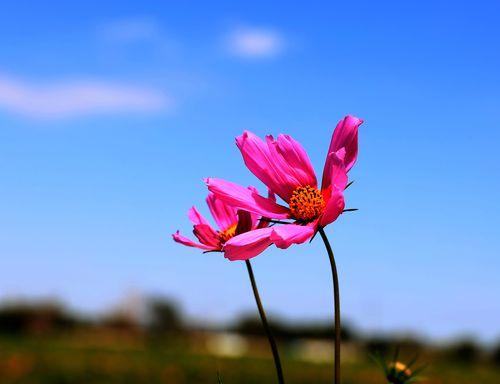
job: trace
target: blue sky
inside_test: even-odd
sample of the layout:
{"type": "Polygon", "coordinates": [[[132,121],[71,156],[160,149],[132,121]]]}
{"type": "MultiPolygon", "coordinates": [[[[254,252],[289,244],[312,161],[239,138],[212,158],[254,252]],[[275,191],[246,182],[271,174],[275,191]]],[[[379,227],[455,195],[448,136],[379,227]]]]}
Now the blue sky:
{"type": "MultiPolygon", "coordinates": [[[[284,3],[253,2],[249,5],[232,3],[190,4],[91,2],[80,3],[4,1],[0,7],[0,281],[0,297],[61,297],[77,309],[103,311],[129,291],[174,296],[189,315],[211,321],[225,321],[242,312],[255,310],[243,263],[230,263],[217,254],[205,254],[174,244],[169,235],[177,229],[190,233],[186,210],[195,203],[205,212],[203,177],[216,176],[263,188],[245,168],[233,140],[245,128],[261,134],[289,133],[303,144],[320,174],[333,125],[347,113],[365,118],[360,134],[360,157],[350,176],[356,181],[347,194],[347,206],[360,208],[328,228],[340,269],[343,316],[364,331],[412,331],[438,339],[469,333],[488,341],[500,336],[498,295],[500,291],[499,182],[500,73],[498,2],[353,2],[336,5],[309,2],[306,8],[284,3]]],[[[265,305],[270,313],[289,319],[329,319],[332,299],[328,262],[320,241],[282,251],[271,249],[253,261],[265,305]]]]}

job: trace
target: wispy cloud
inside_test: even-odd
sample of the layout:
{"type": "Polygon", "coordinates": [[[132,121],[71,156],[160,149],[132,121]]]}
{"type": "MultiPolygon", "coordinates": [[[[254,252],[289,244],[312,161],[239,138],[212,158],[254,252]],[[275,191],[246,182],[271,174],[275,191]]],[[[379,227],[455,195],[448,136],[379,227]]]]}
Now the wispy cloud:
{"type": "Polygon", "coordinates": [[[53,83],[38,84],[0,75],[0,109],[5,111],[24,115],[35,118],[56,119],[95,114],[111,114],[137,112],[146,113],[169,110],[173,107],[173,100],[167,95],[162,92],[152,89],[136,87],[131,85],[110,83],[101,81],[78,80],[53,83]]]}
{"type": "Polygon", "coordinates": [[[99,32],[105,39],[121,43],[127,43],[154,40],[162,34],[162,30],[160,24],[152,18],[132,18],[130,19],[121,19],[108,22],[99,26],[99,32]]]}
{"type": "Polygon", "coordinates": [[[226,43],[229,52],[237,56],[245,58],[263,58],[276,56],[283,52],[285,45],[285,39],[280,33],[274,30],[262,28],[236,28],[228,37],[226,43]]]}

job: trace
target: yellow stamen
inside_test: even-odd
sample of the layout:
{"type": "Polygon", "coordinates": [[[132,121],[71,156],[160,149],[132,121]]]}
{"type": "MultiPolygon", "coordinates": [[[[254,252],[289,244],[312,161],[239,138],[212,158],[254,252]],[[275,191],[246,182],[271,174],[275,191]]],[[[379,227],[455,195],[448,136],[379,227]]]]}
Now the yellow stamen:
{"type": "Polygon", "coordinates": [[[226,242],[230,239],[235,236],[236,233],[237,223],[235,223],[223,231],[221,231],[217,234],[219,234],[219,238],[222,244],[226,242]]]}
{"type": "Polygon", "coordinates": [[[304,187],[297,187],[293,192],[289,202],[290,211],[294,219],[302,221],[310,221],[320,216],[324,211],[326,204],[320,191],[316,188],[315,188],[308,185],[304,187]]]}
{"type": "Polygon", "coordinates": [[[391,364],[396,371],[399,372],[403,372],[406,376],[410,377],[412,373],[410,369],[404,364],[400,362],[395,362],[397,363],[391,364]]]}

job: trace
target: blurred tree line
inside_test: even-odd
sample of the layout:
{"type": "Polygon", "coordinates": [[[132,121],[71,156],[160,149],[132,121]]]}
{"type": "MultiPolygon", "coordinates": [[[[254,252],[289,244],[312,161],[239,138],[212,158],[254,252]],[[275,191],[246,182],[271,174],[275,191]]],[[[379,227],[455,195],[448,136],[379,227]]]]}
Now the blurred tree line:
{"type": "Polygon", "coordinates": [[[23,303],[12,303],[3,305],[0,309],[0,332],[3,334],[15,335],[29,333],[45,333],[57,330],[65,330],[73,328],[78,325],[83,325],[82,320],[66,312],[60,304],[50,302],[33,304],[23,303]]]}
{"type": "Polygon", "coordinates": [[[141,317],[135,316],[126,311],[117,310],[98,318],[91,318],[76,314],[57,302],[13,302],[0,305],[0,334],[9,335],[32,334],[42,334],[86,328],[94,328],[99,327],[130,331],[145,331],[155,334],[164,334],[181,333],[185,331],[185,323],[176,305],[171,300],[160,298],[151,298],[145,302],[141,317]]]}
{"type": "MultiPolygon", "coordinates": [[[[269,324],[272,331],[275,337],[284,341],[289,341],[302,338],[329,340],[334,340],[334,329],[329,321],[319,322],[310,322],[306,324],[295,323],[291,324],[275,319],[270,319],[269,324]]],[[[259,317],[251,315],[245,316],[236,321],[235,325],[229,328],[233,332],[249,336],[258,336],[262,335],[262,325],[259,317]]],[[[348,326],[343,324],[341,330],[341,339],[346,342],[359,340],[356,332],[348,326]]]]}
{"type": "MultiPolygon", "coordinates": [[[[48,335],[59,332],[68,332],[85,329],[96,328],[139,333],[158,341],[172,336],[179,337],[195,332],[219,332],[226,331],[249,337],[263,337],[263,330],[259,318],[253,315],[241,317],[230,326],[216,329],[207,329],[187,323],[177,305],[167,298],[153,297],[144,301],[140,316],[134,316],[128,311],[115,311],[99,318],[91,318],[76,314],[57,302],[13,302],[0,305],[0,335],[7,336],[40,335],[48,335]]],[[[397,346],[402,352],[419,353],[430,347],[416,338],[397,338],[393,336],[364,337],[352,327],[342,325],[342,341],[359,344],[369,354],[375,353],[388,354],[397,346]]],[[[488,361],[500,366],[500,340],[494,347],[486,348],[470,338],[458,340],[454,343],[435,349],[442,359],[455,363],[470,364],[482,361],[488,361]]],[[[333,328],[330,322],[289,323],[271,318],[269,322],[274,335],[283,343],[290,343],[300,339],[332,340],[334,337],[333,328]]]]}

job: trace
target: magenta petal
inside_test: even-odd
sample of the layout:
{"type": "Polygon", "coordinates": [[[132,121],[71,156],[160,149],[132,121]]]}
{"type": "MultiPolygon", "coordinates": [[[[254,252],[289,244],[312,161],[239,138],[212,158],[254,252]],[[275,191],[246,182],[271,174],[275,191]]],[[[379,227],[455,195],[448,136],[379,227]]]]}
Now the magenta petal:
{"type": "Polygon", "coordinates": [[[246,260],[256,256],[263,252],[268,246],[272,244],[270,237],[273,228],[262,228],[254,230],[235,236],[225,243],[223,250],[225,254],[225,257],[232,261],[239,260],[246,260]]]}
{"type": "MultiPolygon", "coordinates": [[[[300,186],[304,186],[308,185],[312,187],[317,187],[317,182],[314,170],[309,158],[306,152],[303,148],[300,143],[295,140],[291,137],[292,136],[280,134],[276,142],[276,148],[278,152],[288,165],[289,171],[298,181],[300,186]]],[[[299,185],[295,185],[296,188],[299,185]]]]}
{"type": "MultiPolygon", "coordinates": [[[[257,217],[257,221],[254,221],[254,229],[268,227],[270,223],[268,220],[271,219],[268,217],[257,217]]],[[[269,189],[268,190],[268,199],[273,200],[271,201],[276,202],[276,197],[274,193],[269,189]]]]}
{"type": "Polygon", "coordinates": [[[324,212],[320,218],[320,225],[323,227],[335,221],[345,208],[345,204],[343,194],[343,189],[338,189],[334,188],[332,191],[324,212]]]}
{"type": "Polygon", "coordinates": [[[276,197],[272,190],[268,189],[268,199],[273,200],[271,201],[276,202],[276,197]]]}
{"type": "Polygon", "coordinates": [[[215,247],[220,247],[220,242],[219,237],[216,231],[209,225],[204,224],[200,224],[193,227],[193,232],[194,234],[202,244],[215,247]]]}
{"type": "Polygon", "coordinates": [[[190,208],[188,212],[188,216],[191,222],[195,225],[203,224],[208,225],[210,225],[208,221],[201,215],[195,206],[194,206],[190,208]]]}
{"type": "Polygon", "coordinates": [[[346,171],[350,170],[356,161],[358,152],[358,128],[363,122],[363,120],[353,116],[347,116],[339,122],[334,130],[328,151],[323,174],[323,185],[325,185],[325,176],[327,179],[330,172],[329,154],[333,152],[336,152],[342,148],[345,148],[345,155],[344,160],[346,171]]]}
{"type": "Polygon", "coordinates": [[[241,135],[236,138],[236,143],[242,155],[245,164],[252,173],[274,192],[287,202],[295,187],[297,186],[298,181],[291,176],[283,166],[283,160],[281,156],[276,156],[276,153],[270,151],[269,144],[265,142],[253,133],[246,131],[241,135]]]}
{"type": "Polygon", "coordinates": [[[219,179],[211,178],[207,178],[205,181],[209,190],[215,194],[219,199],[234,207],[256,213],[266,217],[280,219],[286,218],[289,216],[289,212],[288,208],[282,206],[270,199],[261,196],[253,190],[246,188],[234,183],[219,179]]]}
{"type": "Polygon", "coordinates": [[[206,199],[207,204],[214,219],[219,227],[220,230],[224,230],[235,224],[238,220],[237,215],[237,211],[234,207],[230,206],[219,199],[212,193],[209,193],[206,199]]]}
{"type": "Polygon", "coordinates": [[[356,160],[358,152],[358,128],[363,122],[363,120],[353,116],[348,115],[338,123],[332,136],[329,152],[335,152],[344,147],[346,151],[345,162],[347,171],[351,169],[356,160]]]}
{"type": "Polygon", "coordinates": [[[335,153],[331,153],[328,157],[327,163],[329,164],[329,174],[324,173],[322,189],[323,191],[327,191],[331,188],[336,188],[342,190],[344,190],[347,184],[348,180],[346,169],[344,164],[343,157],[345,153],[343,149],[341,149],[335,153]]]}
{"type": "Polygon", "coordinates": [[[251,213],[247,211],[243,210],[238,210],[238,221],[237,226],[235,232],[237,235],[243,233],[247,232],[255,228],[256,224],[256,220],[254,220],[251,213]]]}
{"type": "Polygon", "coordinates": [[[175,234],[172,234],[173,240],[176,242],[187,246],[194,247],[205,250],[219,250],[215,247],[206,245],[205,244],[197,243],[182,235],[181,235],[178,230],[175,234]]]}
{"type": "Polygon", "coordinates": [[[284,249],[288,248],[290,245],[303,243],[312,237],[314,233],[314,225],[307,225],[285,224],[287,225],[282,225],[271,227],[273,230],[271,237],[272,242],[279,248],[284,249]]]}
{"type": "MultiPolygon", "coordinates": [[[[261,219],[261,215],[254,212],[250,212],[252,225],[251,229],[254,229],[262,227],[262,225],[263,221],[259,220],[261,219]]],[[[248,188],[252,193],[259,194],[257,189],[253,186],[249,186],[248,188]]],[[[276,199],[273,194],[268,196],[268,199],[276,203],[276,199]]]]}
{"type": "Polygon", "coordinates": [[[303,185],[302,180],[306,180],[307,176],[300,169],[296,169],[289,164],[288,160],[278,151],[278,142],[269,134],[266,138],[266,142],[268,146],[272,165],[276,171],[275,174],[275,179],[282,191],[278,194],[284,201],[288,202],[294,190],[299,186],[303,185]]]}

